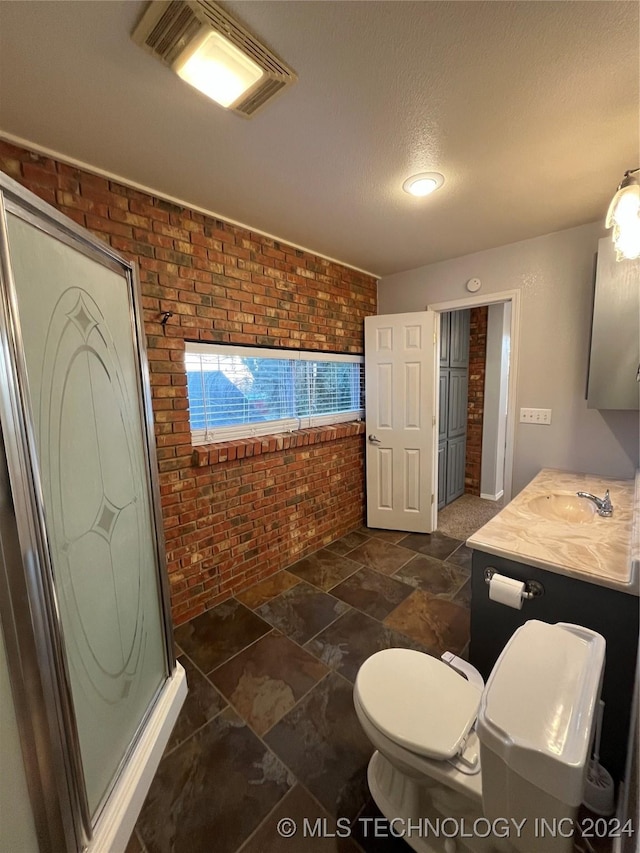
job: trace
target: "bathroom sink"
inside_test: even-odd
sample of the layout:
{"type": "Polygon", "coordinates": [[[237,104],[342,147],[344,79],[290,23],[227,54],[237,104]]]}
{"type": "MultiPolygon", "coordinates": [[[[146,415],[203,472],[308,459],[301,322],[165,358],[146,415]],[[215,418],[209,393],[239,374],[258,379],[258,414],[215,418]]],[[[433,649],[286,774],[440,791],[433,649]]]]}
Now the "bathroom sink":
{"type": "Polygon", "coordinates": [[[558,494],[540,495],[530,500],[528,506],[531,511],[548,520],[580,524],[593,521],[597,514],[596,506],[591,501],[570,493],[565,494],[558,494]]]}

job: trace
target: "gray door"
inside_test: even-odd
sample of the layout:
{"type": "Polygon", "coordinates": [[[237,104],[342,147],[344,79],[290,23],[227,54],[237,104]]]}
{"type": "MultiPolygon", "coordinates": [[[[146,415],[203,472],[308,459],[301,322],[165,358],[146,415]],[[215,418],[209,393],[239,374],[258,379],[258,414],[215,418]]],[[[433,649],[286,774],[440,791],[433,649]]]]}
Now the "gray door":
{"type": "Polygon", "coordinates": [[[468,369],[469,351],[470,313],[469,309],[465,310],[450,312],[449,367],[454,368],[461,368],[468,369]]]}
{"type": "Polygon", "coordinates": [[[440,314],[440,367],[449,367],[450,356],[449,341],[450,343],[451,312],[450,312],[440,314]]]}
{"type": "Polygon", "coordinates": [[[439,441],[446,440],[448,428],[448,410],[449,388],[449,369],[441,370],[440,369],[439,386],[439,441]]]}
{"type": "Polygon", "coordinates": [[[438,449],[438,509],[442,509],[446,505],[447,501],[446,497],[447,493],[446,489],[447,467],[447,441],[445,440],[439,442],[438,449]]]}
{"type": "Polygon", "coordinates": [[[466,442],[466,435],[461,437],[452,439],[447,442],[447,466],[446,489],[446,505],[459,497],[464,493],[465,460],[466,442]]]}
{"type": "Polygon", "coordinates": [[[447,439],[466,437],[468,382],[468,369],[450,368],[449,373],[449,381],[447,415],[447,439]]]}
{"type": "Polygon", "coordinates": [[[441,313],[440,324],[439,436],[438,461],[438,508],[440,509],[464,493],[468,391],[468,371],[470,314],[469,310],[441,313]]]}

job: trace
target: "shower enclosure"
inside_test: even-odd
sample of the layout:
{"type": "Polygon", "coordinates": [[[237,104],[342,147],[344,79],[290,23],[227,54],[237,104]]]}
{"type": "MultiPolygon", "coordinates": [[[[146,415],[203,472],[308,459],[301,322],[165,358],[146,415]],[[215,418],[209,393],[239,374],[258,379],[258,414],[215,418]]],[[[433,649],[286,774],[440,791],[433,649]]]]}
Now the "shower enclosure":
{"type": "Polygon", "coordinates": [[[136,270],[103,243],[5,176],[0,177],[0,615],[16,723],[37,846],[40,851],[123,850],[186,692],[184,674],[174,658],[165,567],[149,385],[136,270]]]}

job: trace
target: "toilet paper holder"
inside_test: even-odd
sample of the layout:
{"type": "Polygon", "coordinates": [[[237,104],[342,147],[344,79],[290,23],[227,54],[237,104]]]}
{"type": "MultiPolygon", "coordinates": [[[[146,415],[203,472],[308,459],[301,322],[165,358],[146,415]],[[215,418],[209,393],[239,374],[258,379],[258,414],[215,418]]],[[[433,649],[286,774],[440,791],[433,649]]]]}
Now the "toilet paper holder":
{"type": "MultiPolygon", "coordinates": [[[[544,587],[540,582],[533,580],[524,581],[525,585],[525,589],[522,594],[523,599],[528,600],[540,597],[544,594],[544,587]]],[[[490,581],[494,574],[498,573],[498,570],[488,566],[484,571],[484,579],[486,584],[489,585],[490,581]]]]}

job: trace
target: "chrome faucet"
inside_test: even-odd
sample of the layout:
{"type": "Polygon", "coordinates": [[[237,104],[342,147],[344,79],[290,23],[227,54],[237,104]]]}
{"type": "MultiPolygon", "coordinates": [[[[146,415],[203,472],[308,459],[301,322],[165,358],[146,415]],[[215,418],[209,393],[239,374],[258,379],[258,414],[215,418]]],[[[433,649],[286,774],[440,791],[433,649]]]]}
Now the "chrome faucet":
{"type": "Polygon", "coordinates": [[[613,513],[614,508],[611,503],[609,491],[608,489],[602,499],[592,494],[582,491],[576,492],[577,496],[588,499],[594,502],[596,505],[599,515],[605,517],[611,517],[613,513]]]}

